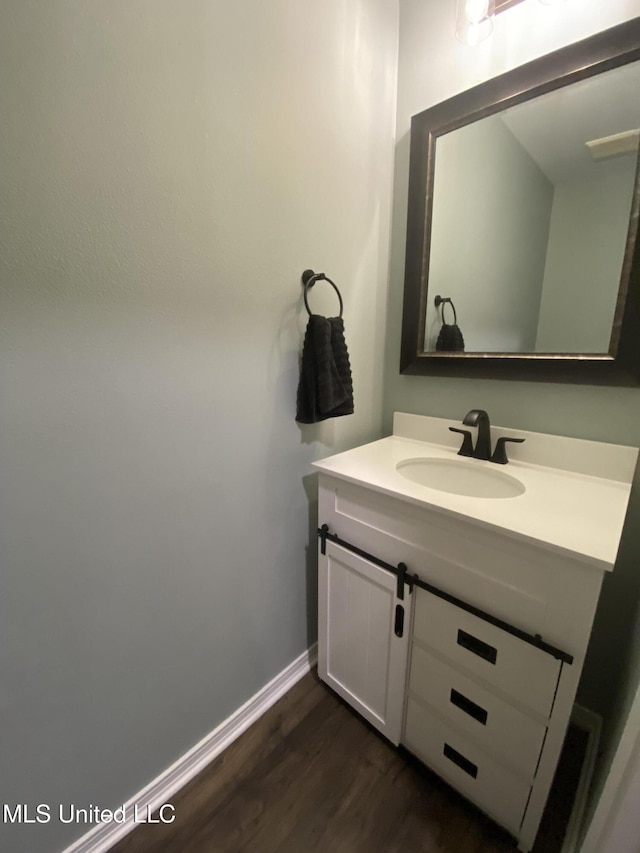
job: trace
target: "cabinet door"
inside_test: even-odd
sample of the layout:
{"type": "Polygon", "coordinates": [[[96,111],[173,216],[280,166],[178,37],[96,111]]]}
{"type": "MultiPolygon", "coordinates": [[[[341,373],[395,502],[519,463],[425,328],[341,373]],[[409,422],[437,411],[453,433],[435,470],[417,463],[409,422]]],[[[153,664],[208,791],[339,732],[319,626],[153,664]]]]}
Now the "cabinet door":
{"type": "Polygon", "coordinates": [[[325,555],[319,555],[319,581],[318,670],[320,677],[368,721],[393,743],[398,746],[401,734],[410,623],[410,597],[407,592],[402,602],[396,596],[396,577],[391,573],[328,541],[325,555]],[[401,637],[396,630],[397,606],[404,610],[404,625],[401,637]]]}

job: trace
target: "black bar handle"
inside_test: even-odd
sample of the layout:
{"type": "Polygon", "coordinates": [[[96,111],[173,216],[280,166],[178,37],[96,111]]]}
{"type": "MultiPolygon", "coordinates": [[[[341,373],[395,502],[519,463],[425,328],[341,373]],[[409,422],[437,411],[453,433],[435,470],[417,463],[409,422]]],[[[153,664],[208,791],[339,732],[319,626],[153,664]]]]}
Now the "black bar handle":
{"type": "Polygon", "coordinates": [[[400,638],[403,636],[404,620],[404,609],[402,605],[396,605],[395,617],[394,632],[396,636],[400,638]]]}
{"type": "Polygon", "coordinates": [[[446,743],[445,742],[443,752],[445,756],[469,775],[473,778],[477,778],[478,767],[465,757],[446,743]]]}
{"type": "Polygon", "coordinates": [[[480,706],[465,696],[454,689],[451,689],[450,696],[450,702],[457,707],[482,724],[486,725],[488,717],[488,712],[480,706]]]}
{"type": "Polygon", "coordinates": [[[459,628],[457,638],[457,644],[494,665],[496,664],[497,656],[497,649],[460,629],[459,628]]]}

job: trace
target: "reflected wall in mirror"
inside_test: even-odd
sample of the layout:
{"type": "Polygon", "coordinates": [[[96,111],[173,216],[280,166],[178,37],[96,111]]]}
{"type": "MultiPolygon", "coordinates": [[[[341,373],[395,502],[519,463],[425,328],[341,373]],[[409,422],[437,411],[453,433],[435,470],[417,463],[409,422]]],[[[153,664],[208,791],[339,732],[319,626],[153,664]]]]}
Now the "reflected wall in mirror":
{"type": "Polygon", "coordinates": [[[640,18],[503,75],[414,117],[412,126],[402,371],[623,384],[640,384],[640,321],[638,311],[638,217],[640,202],[640,18]],[[436,344],[442,328],[444,304],[436,307],[436,296],[452,299],[464,339],[465,351],[444,351],[436,344]]]}
{"type": "MultiPolygon", "coordinates": [[[[429,280],[429,291],[452,297],[463,329],[467,351],[490,352],[605,353],[609,351],[635,184],[640,140],[640,62],[636,62],[536,98],[443,135],[436,143],[429,280]]],[[[425,350],[434,350],[441,323],[441,312],[428,299],[425,350]]]]}

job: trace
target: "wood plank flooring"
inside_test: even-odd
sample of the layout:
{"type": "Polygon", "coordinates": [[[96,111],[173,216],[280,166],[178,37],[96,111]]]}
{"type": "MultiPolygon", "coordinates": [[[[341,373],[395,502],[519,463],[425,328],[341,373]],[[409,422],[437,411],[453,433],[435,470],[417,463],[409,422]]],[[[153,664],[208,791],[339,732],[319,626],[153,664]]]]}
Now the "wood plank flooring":
{"type": "MultiPolygon", "coordinates": [[[[172,800],[177,816],[173,825],[141,825],[112,849],[115,853],[314,853],[514,853],[515,841],[406,752],[392,747],[311,673],[300,681],[293,689],[172,800]]],[[[552,831],[535,851],[555,853],[553,833],[561,838],[557,819],[549,821],[552,831]]]]}

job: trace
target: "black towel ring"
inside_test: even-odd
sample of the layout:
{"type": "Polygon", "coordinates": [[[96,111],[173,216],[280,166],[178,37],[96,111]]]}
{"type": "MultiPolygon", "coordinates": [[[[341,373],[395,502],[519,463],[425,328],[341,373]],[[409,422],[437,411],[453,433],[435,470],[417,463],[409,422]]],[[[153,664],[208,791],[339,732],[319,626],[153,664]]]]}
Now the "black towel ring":
{"type": "Polygon", "coordinates": [[[318,281],[325,280],[333,287],[338,297],[340,305],[340,310],[339,317],[342,318],[343,312],[343,301],[337,285],[323,273],[316,273],[312,270],[307,269],[302,273],[302,280],[304,287],[304,304],[310,317],[312,314],[308,302],[308,290],[318,281]]]}
{"type": "Polygon", "coordinates": [[[442,322],[445,323],[444,316],[444,304],[450,304],[453,311],[454,319],[454,325],[457,325],[457,317],[455,307],[451,298],[447,297],[442,297],[438,295],[434,298],[434,303],[437,309],[441,305],[443,306],[441,310],[442,312],[442,322]]]}

